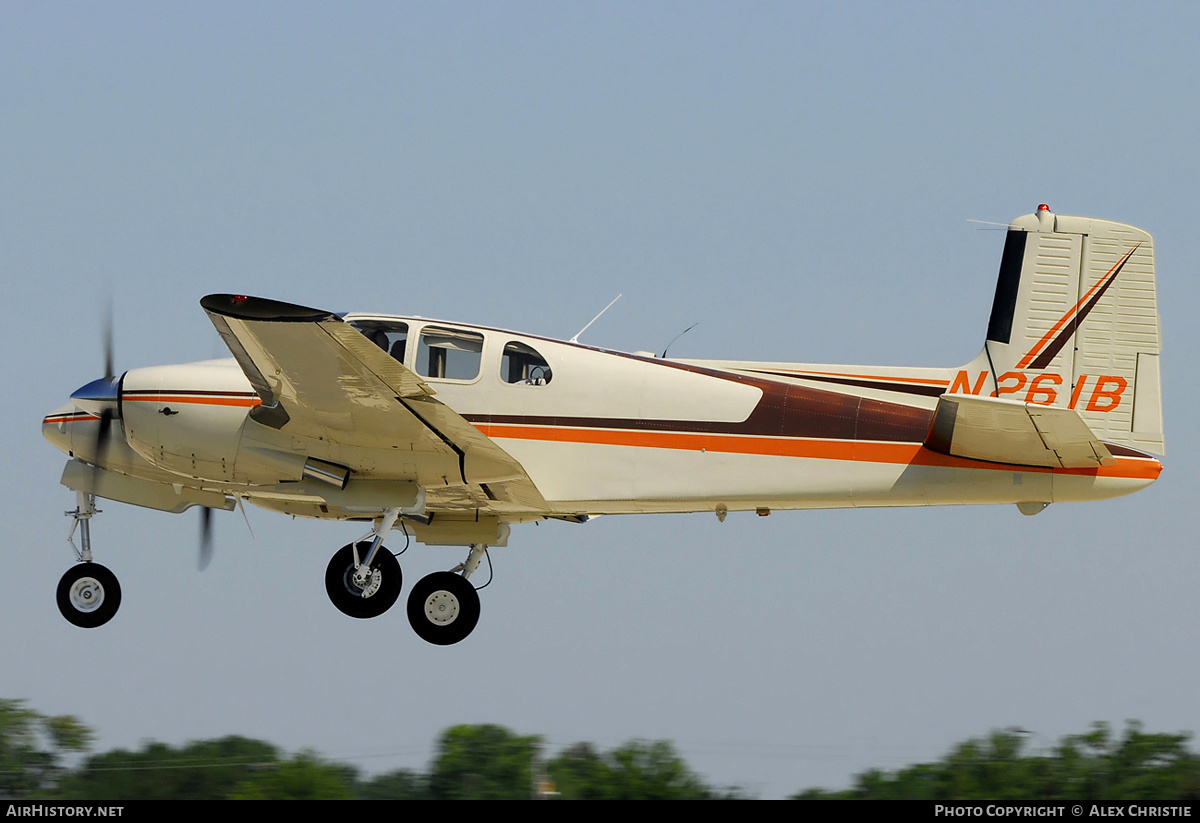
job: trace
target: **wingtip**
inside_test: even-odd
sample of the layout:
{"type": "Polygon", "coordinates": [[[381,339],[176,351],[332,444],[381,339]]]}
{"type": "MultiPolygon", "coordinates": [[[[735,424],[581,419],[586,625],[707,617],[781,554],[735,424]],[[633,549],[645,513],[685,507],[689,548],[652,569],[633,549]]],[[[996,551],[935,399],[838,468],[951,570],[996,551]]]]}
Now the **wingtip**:
{"type": "Polygon", "coordinates": [[[331,312],[279,301],[242,295],[220,294],[212,294],[202,298],[200,302],[203,309],[210,313],[238,319],[277,322],[319,322],[336,319],[336,315],[331,312]]]}

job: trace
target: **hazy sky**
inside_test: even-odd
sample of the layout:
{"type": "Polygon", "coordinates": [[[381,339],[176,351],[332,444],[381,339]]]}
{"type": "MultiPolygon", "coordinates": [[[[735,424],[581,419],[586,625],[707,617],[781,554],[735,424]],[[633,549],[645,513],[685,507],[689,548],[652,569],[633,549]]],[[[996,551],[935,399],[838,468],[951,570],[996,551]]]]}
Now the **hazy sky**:
{"type": "MultiPolygon", "coordinates": [[[[1161,3],[465,3],[0,3],[0,14],[0,256],[9,320],[0,327],[10,423],[3,435],[4,548],[0,553],[0,693],[46,713],[75,713],[99,732],[98,749],[240,733],[378,770],[426,766],[436,733],[455,722],[494,722],[547,739],[549,751],[581,739],[612,747],[631,737],[670,738],[707,779],[773,797],[815,785],[846,786],[857,771],[939,758],[958,740],[1018,724],[1042,747],[1099,719],[1173,732],[1200,727],[1200,588],[1196,352],[1198,340],[1200,5],[1161,3]],[[372,622],[346,619],[325,598],[322,575],[333,550],[362,534],[361,525],[295,521],[260,510],[216,514],[216,559],[203,575],[196,571],[198,520],[104,502],[92,530],[97,559],[120,576],[125,601],[111,625],[87,632],[65,623],[54,604],[55,583],[73,559],[64,540],[74,496],[57,483],[65,458],[39,436],[40,418],[103,370],[100,329],[105,294],[115,303],[117,369],[227,355],[197,300],[228,290],[327,308],[423,314],[568,338],[620,291],[625,296],[582,340],[618,349],[658,349],[690,323],[701,323],[672,347],[674,356],[944,366],[966,363],[981,347],[1004,236],[967,220],[1005,222],[1044,201],[1056,211],[1132,222],[1155,235],[1164,343],[1166,471],[1150,490],[1111,502],[1056,506],[1031,519],[1010,506],[893,510],[636,517],[515,528],[508,548],[496,550],[479,629],[457,647],[428,647],[411,632],[401,607],[372,622]]],[[[415,546],[402,559],[406,584],[461,560],[460,550],[415,546]]]]}

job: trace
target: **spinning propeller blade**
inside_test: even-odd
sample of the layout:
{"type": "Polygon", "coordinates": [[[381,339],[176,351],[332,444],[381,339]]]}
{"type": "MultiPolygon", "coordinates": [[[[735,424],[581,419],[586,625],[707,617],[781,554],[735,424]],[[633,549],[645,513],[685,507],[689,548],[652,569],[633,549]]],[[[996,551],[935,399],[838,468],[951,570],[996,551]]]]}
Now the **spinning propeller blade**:
{"type": "Polygon", "coordinates": [[[111,409],[106,408],[100,412],[94,452],[96,457],[97,463],[104,464],[106,455],[111,439],[111,431],[114,414],[111,409]]]}
{"type": "Polygon", "coordinates": [[[106,379],[111,381],[114,376],[114,359],[112,309],[111,297],[107,303],[105,315],[103,322],[103,340],[104,362],[105,370],[104,375],[106,379]]]}
{"type": "Polygon", "coordinates": [[[102,319],[101,347],[104,361],[104,376],[94,380],[76,390],[71,396],[77,407],[95,414],[98,420],[94,439],[91,459],[101,466],[105,463],[112,436],[113,420],[119,419],[120,379],[114,375],[114,351],[111,302],[102,319]]]}
{"type": "Polygon", "coordinates": [[[212,509],[208,507],[201,507],[200,539],[198,565],[199,571],[205,571],[211,562],[213,552],[211,515],[212,517],[212,509]]]}

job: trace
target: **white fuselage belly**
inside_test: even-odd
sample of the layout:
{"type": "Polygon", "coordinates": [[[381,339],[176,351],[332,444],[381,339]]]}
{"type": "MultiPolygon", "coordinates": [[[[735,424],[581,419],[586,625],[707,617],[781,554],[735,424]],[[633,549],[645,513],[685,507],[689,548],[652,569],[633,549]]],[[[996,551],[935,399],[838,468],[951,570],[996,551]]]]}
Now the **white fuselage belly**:
{"type": "MultiPolygon", "coordinates": [[[[933,454],[916,443],[904,444],[860,443],[865,450],[887,453],[887,463],[865,455],[829,458],[724,452],[719,445],[692,449],[568,443],[491,434],[493,438],[525,466],[543,494],[562,511],[590,513],[669,512],[704,511],[723,505],[729,510],[748,510],[762,507],[784,509],[1085,501],[1109,498],[1134,492],[1152,483],[1161,466],[1151,458],[1121,457],[1117,468],[1092,470],[1059,470],[986,464],[933,454]],[[586,467],[586,471],[570,471],[569,466],[586,467]]],[[[779,450],[822,450],[828,443],[778,440],[779,450]]]]}

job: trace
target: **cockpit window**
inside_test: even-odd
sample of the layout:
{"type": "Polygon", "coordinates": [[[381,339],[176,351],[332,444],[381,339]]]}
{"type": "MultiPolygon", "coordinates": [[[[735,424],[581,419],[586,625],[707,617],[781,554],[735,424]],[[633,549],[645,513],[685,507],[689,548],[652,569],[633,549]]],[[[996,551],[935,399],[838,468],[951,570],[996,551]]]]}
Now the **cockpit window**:
{"type": "Polygon", "coordinates": [[[425,326],[421,332],[417,356],[416,371],[420,376],[456,380],[474,380],[479,376],[484,337],[480,333],[440,326],[425,326]]]}
{"type": "Polygon", "coordinates": [[[548,363],[538,352],[528,345],[516,342],[510,342],[504,347],[501,363],[501,377],[506,383],[539,386],[548,384],[552,378],[552,373],[548,363]]]}
{"type": "Polygon", "coordinates": [[[406,353],[406,345],[408,333],[408,324],[399,321],[367,320],[353,320],[349,324],[402,364],[406,353]]]}

